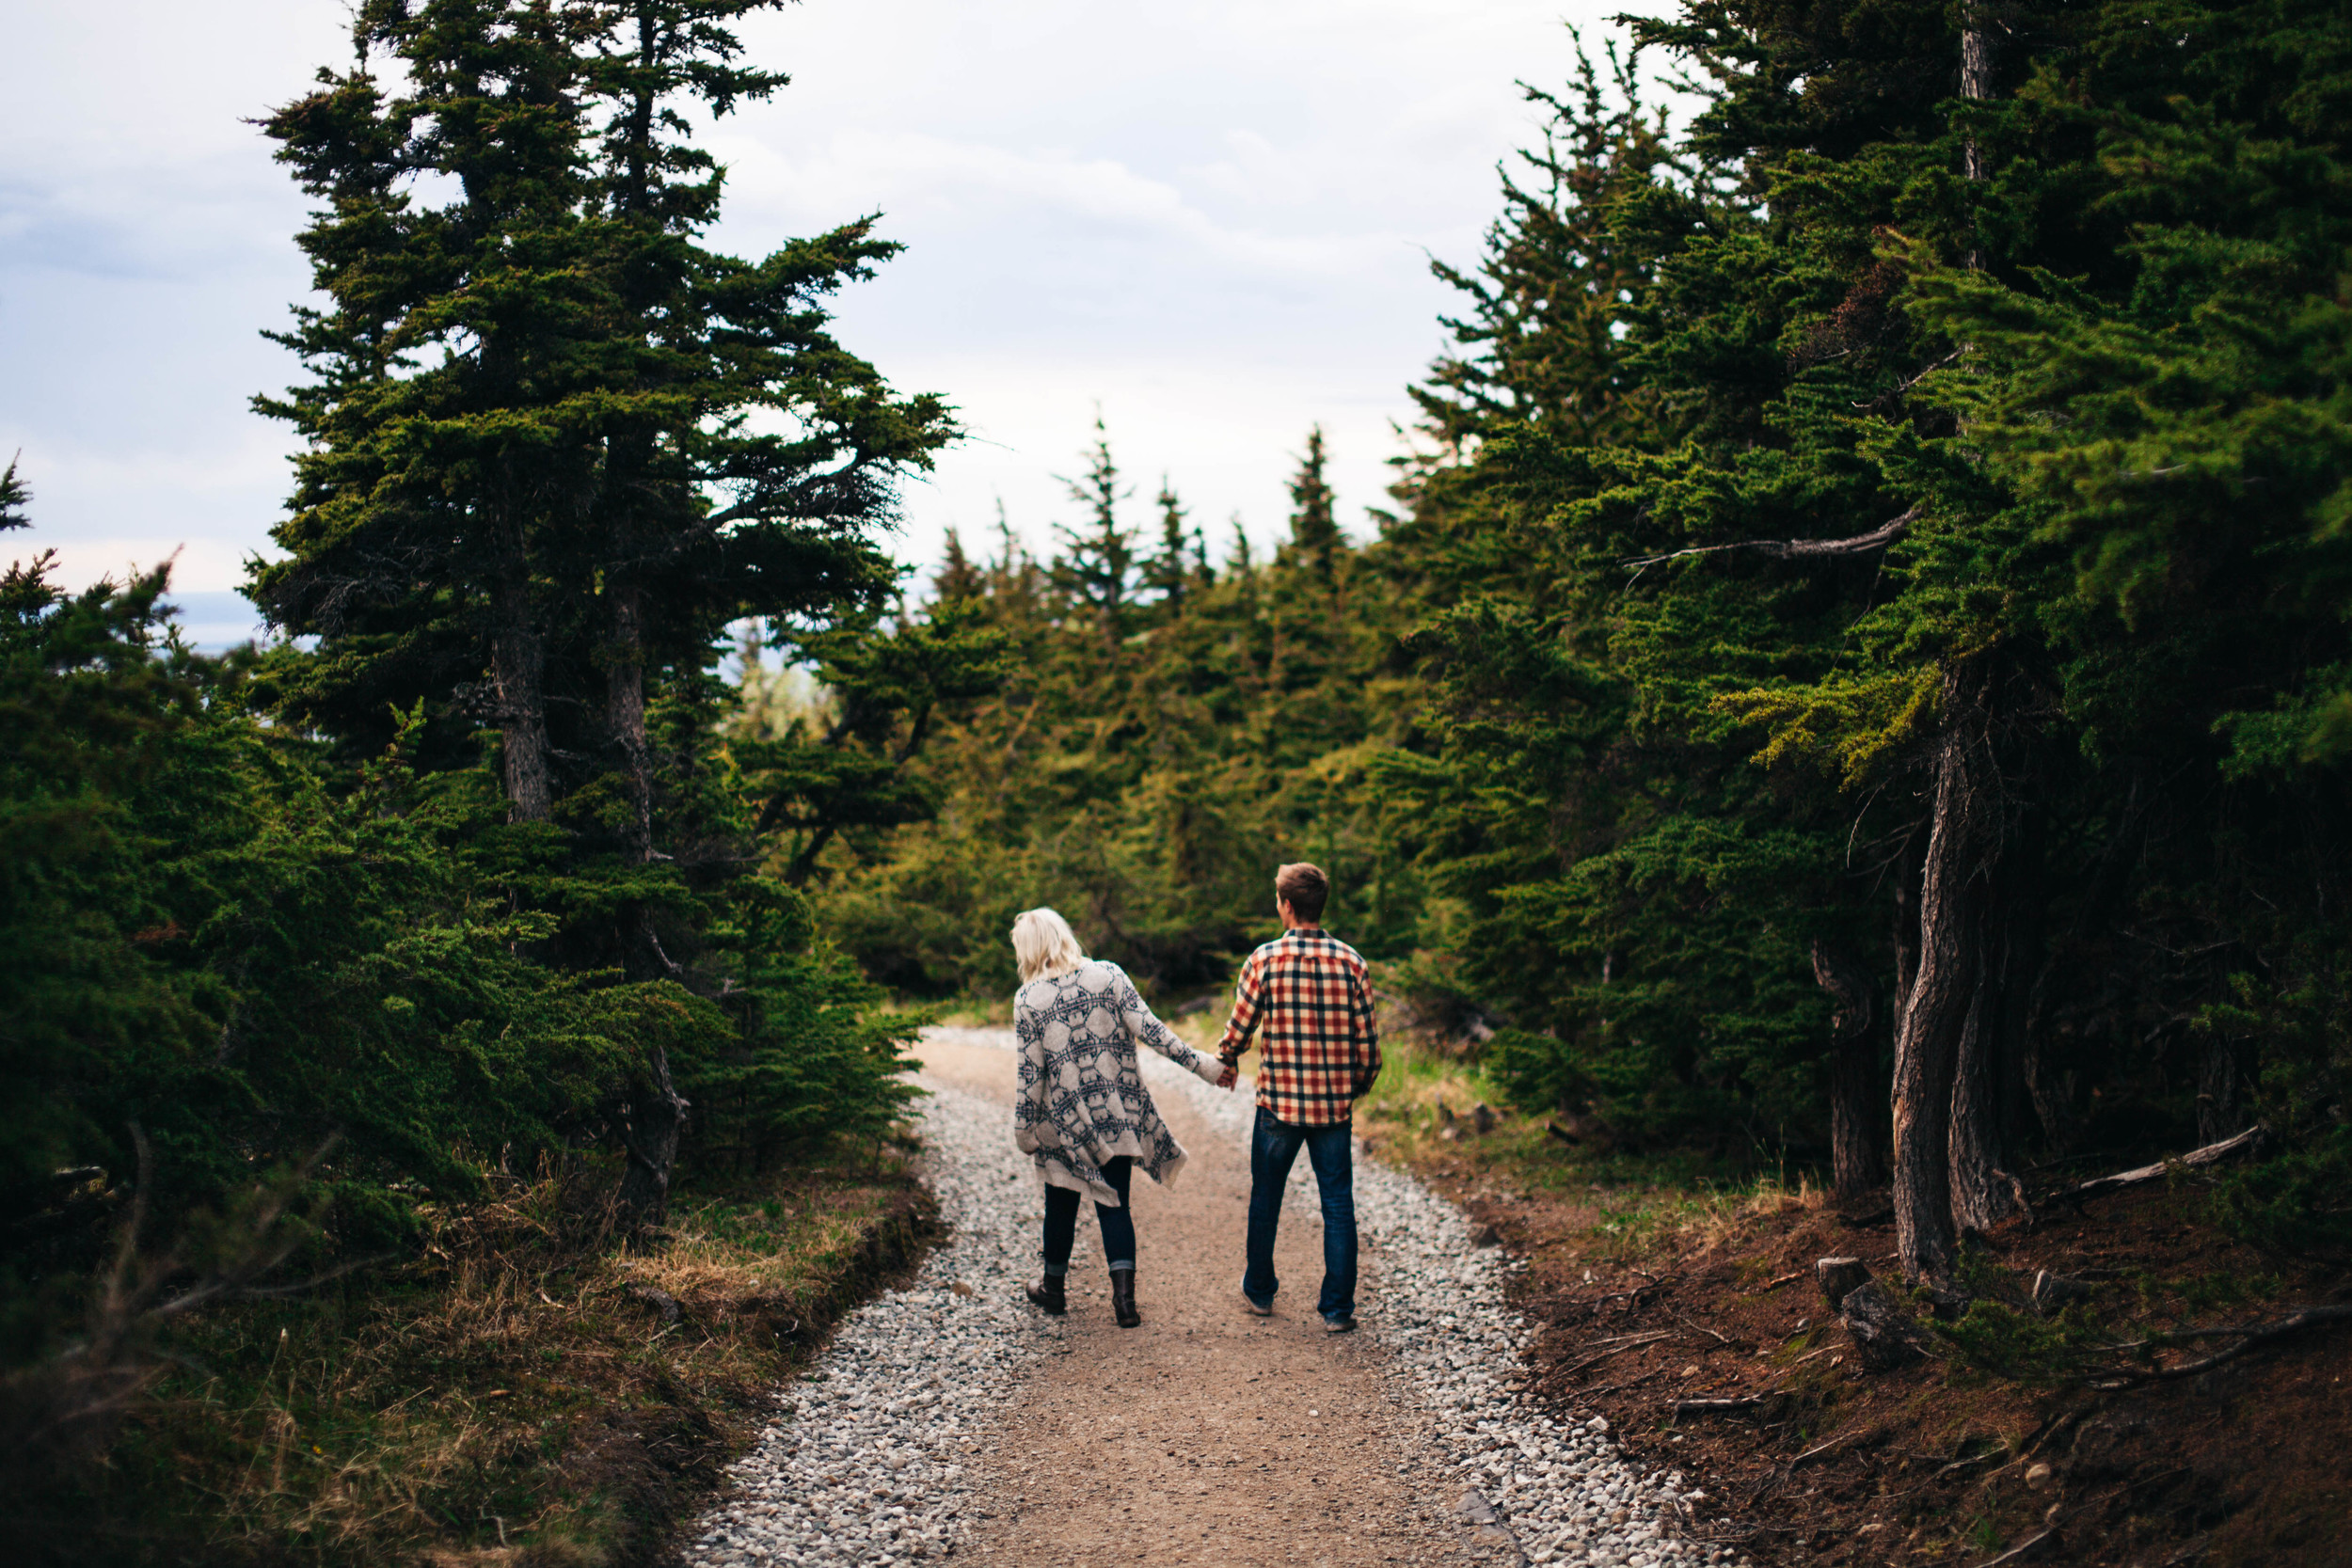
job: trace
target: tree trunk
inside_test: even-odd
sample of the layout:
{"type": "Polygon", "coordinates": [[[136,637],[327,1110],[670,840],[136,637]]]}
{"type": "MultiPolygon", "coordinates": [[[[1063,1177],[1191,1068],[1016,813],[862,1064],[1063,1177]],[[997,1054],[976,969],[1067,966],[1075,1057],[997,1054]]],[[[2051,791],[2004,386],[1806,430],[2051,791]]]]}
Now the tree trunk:
{"type": "MultiPolygon", "coordinates": [[[[1961,96],[1981,102],[1993,98],[1996,45],[1982,0],[1972,0],[1963,7],[1961,46],[1961,96]]],[[[1988,176],[1985,157],[1979,145],[1972,135],[1964,145],[1964,174],[1970,182],[1981,182],[1988,176]]]]}
{"type": "Polygon", "coordinates": [[[607,730],[628,778],[632,811],[628,834],[628,860],[637,864],[652,859],[650,751],[645,723],[642,590],[634,585],[608,586],[609,642],[607,653],[607,730]]]}
{"type": "Polygon", "coordinates": [[[647,1084],[632,1093],[623,1132],[628,1164],[618,1193],[618,1202],[639,1224],[659,1225],[665,1219],[667,1198],[688,1102],[676,1093],[664,1049],[657,1042],[650,1051],[647,1084]]]}
{"type": "Polygon", "coordinates": [[[499,691],[498,715],[501,736],[502,772],[511,822],[545,821],[551,812],[551,784],[549,776],[544,691],[545,648],[533,624],[528,583],[516,576],[499,585],[496,600],[500,622],[493,639],[493,674],[499,691]]]}
{"type": "Polygon", "coordinates": [[[1986,1230],[2016,1210],[2021,1185],[2007,1166],[2027,1131],[2030,1033],[2040,1026],[2040,996],[2046,980],[2046,890],[2043,879],[2042,819],[2028,800],[2014,824],[2002,824],[1989,879],[1982,944],[1986,961],[1977,1019],[1963,1037],[1956,1069],[1951,1138],[1955,1220],[1963,1229],[1986,1230]]]}
{"type": "Polygon", "coordinates": [[[1891,1013],[1898,1032],[1907,1009],[1919,961],[1919,924],[1918,893],[1924,875],[1924,856],[1914,847],[1919,841],[1915,830],[1902,850],[1902,865],[1895,879],[1895,917],[1892,928],[1896,974],[1891,1013]]]}
{"type": "MultiPolygon", "coordinates": [[[[1964,0],[1961,49],[1961,91],[1964,99],[1983,101],[1993,98],[1996,46],[1983,0],[1964,0]]],[[[1972,183],[1981,182],[1988,177],[1988,160],[1978,139],[1970,135],[1963,146],[1963,168],[1965,179],[1972,183]]],[[[1972,244],[1965,257],[1966,264],[1971,270],[1981,270],[1985,262],[1982,247],[1972,244]]]]}
{"type": "Polygon", "coordinates": [[[1948,1136],[1950,1196],[1953,1221],[1961,1231],[1985,1232],[2010,1213],[2014,1204],[2003,1165],[1999,1101],[2002,1005],[1994,945],[1980,929],[1973,938],[1979,947],[1977,982],[1959,1034],[1955,1053],[1948,1136]]]}
{"type": "Polygon", "coordinates": [[[1856,1198],[1883,1180],[1872,1108],[1875,1101],[1869,1036],[1875,1016],[1874,998],[1867,971],[1849,951],[1817,938],[1810,946],[1816,981],[1836,999],[1830,1074],[1834,1191],[1839,1199],[1856,1198]]]}
{"type": "Polygon", "coordinates": [[[2217,1032],[2209,1039],[2200,1066],[2197,1106],[2200,1145],[2217,1144],[2244,1130],[2248,1121],[2238,1099],[2242,1070],[2237,1041],[2217,1032]]]}
{"type": "Polygon", "coordinates": [[[1898,1029],[1893,1090],[1893,1177],[1899,1255],[1907,1277],[1915,1283],[1947,1284],[1955,1258],[1948,1144],[1956,1065],[1980,1000],[1984,864],[1994,806],[1991,762],[1983,737],[1984,676],[1981,671],[1947,672],[1945,678],[1946,723],[1936,754],[1931,826],[1919,897],[1919,962],[1898,1029]]]}

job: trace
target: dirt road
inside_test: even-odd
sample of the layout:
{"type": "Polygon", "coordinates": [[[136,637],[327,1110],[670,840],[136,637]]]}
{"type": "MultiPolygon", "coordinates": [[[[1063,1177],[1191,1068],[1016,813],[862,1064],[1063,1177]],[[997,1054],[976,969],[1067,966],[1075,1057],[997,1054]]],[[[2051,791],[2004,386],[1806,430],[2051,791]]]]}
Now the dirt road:
{"type": "MultiPolygon", "coordinates": [[[[1277,1259],[1283,1288],[1271,1319],[1248,1315],[1239,1293],[1248,1182],[1246,1151],[1173,1095],[1158,1095],[1161,1111],[1191,1157],[1173,1191],[1136,1180],[1140,1328],[1121,1332],[1112,1321],[1100,1245],[1088,1206],[1073,1258],[1067,1350],[1040,1365],[1017,1390],[983,1462],[987,1503],[959,1553],[1011,1565],[1093,1565],[1106,1562],[1354,1565],[1489,1560],[1454,1525],[1447,1479],[1434,1467],[1418,1417],[1401,1401],[1370,1335],[1327,1336],[1312,1307],[1321,1273],[1319,1227],[1286,1213],[1277,1259]]],[[[946,1037],[942,1031],[919,1048],[928,1073],[946,1084],[1006,1103],[1009,1126],[1015,1058],[1006,1049],[946,1037]]],[[[1361,1300],[1367,1313],[1377,1311],[1378,1260],[1367,1248],[1361,1300]]],[[[1293,1184],[1313,1182],[1302,1156],[1293,1184]]]]}

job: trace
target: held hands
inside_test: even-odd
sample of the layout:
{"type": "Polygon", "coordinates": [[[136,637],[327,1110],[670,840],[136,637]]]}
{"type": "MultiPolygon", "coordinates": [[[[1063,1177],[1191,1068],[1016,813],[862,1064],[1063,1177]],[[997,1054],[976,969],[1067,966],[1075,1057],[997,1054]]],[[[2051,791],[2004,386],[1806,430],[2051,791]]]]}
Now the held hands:
{"type": "Polygon", "coordinates": [[[1238,1079],[1238,1069],[1236,1064],[1228,1062],[1223,1064],[1221,1072],[1216,1082],[1216,1086],[1229,1091],[1234,1088],[1238,1079]]]}

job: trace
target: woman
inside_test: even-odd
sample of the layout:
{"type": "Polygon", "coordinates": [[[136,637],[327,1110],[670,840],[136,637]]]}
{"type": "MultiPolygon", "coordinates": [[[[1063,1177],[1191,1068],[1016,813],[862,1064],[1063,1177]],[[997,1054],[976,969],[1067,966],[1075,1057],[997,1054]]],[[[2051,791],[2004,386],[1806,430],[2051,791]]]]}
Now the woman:
{"type": "Polygon", "coordinates": [[[1162,1185],[1172,1184],[1186,1157],[1162,1121],[1140,1075],[1135,1046],[1140,1041],[1219,1087],[1232,1087],[1235,1070],[1189,1048],[1151,1013],[1127,975],[1115,964],[1087,958],[1067,923],[1054,910],[1041,908],[1020,913],[1010,930],[1022,983],[1014,1000],[1020,1059],[1014,1122],[1016,1146],[1032,1155],[1044,1180],[1043,1277],[1026,1294],[1042,1310],[1057,1316],[1066,1310],[1065,1284],[1081,1194],[1094,1198],[1120,1327],[1140,1323],[1135,1305],[1136,1238],[1127,1200],[1131,1169],[1138,1165],[1162,1185]]]}

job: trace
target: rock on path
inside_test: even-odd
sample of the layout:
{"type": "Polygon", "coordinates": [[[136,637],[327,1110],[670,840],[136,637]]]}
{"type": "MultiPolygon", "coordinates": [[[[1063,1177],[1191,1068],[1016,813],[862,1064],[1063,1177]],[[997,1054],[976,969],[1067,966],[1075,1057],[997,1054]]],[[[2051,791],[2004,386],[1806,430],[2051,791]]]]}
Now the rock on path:
{"type": "Polygon", "coordinates": [[[1503,1301],[1504,1258],[1474,1247],[1461,1213],[1403,1173],[1358,1159],[1357,1197],[1365,1264],[1359,1335],[1326,1336],[1312,1307],[1321,1258],[1312,1178],[1302,1156],[1289,1194],[1278,1265],[1284,1286],[1272,1319],[1246,1315],[1238,1300],[1250,1104],[1146,1054],[1145,1075],[1192,1160],[1172,1191],[1135,1182],[1142,1329],[1116,1329],[1092,1219],[1082,1217],[1065,1320],[1037,1314],[1021,1295],[1036,1266],[1040,1182],[1009,1141],[1010,1031],[936,1029],[922,1043],[926,1170],[952,1232],[912,1284],[851,1314],[755,1449],[734,1466],[731,1491],[696,1528],[682,1560],[693,1565],[909,1563],[948,1557],[1008,1564],[1554,1562],[1647,1568],[1731,1560],[1729,1552],[1683,1539],[1701,1500],[1676,1474],[1640,1476],[1621,1463],[1601,1424],[1555,1421],[1512,1393],[1528,1329],[1503,1301]]]}

